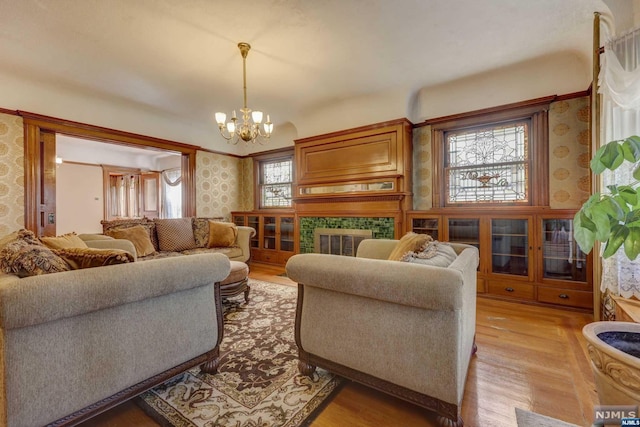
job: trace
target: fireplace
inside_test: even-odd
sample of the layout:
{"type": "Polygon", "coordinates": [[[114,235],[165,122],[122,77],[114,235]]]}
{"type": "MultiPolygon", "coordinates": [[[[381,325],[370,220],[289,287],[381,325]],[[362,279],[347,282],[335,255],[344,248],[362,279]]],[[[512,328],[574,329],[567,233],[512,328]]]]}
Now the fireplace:
{"type": "Polygon", "coordinates": [[[350,229],[328,228],[316,228],[314,231],[314,252],[318,253],[349,256],[355,256],[359,245],[362,240],[374,237],[371,230],[350,229]]]}

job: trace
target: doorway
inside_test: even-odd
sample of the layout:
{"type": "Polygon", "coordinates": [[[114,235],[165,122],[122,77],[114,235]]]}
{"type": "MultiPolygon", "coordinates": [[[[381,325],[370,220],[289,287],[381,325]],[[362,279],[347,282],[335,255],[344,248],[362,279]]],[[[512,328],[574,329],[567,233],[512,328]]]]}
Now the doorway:
{"type": "Polygon", "coordinates": [[[89,141],[110,144],[111,148],[116,146],[178,153],[180,157],[182,184],[182,216],[195,216],[195,158],[198,147],[166,140],[129,133],[25,112],[20,112],[24,119],[25,133],[25,226],[39,235],[53,235],[57,234],[56,223],[57,206],[50,204],[51,192],[55,193],[55,160],[56,156],[55,145],[56,137],[61,136],[73,137],[89,141]],[[50,144],[46,150],[41,142],[44,138],[52,142],[53,151],[50,144]],[[53,177],[51,171],[54,167],[53,177]]]}

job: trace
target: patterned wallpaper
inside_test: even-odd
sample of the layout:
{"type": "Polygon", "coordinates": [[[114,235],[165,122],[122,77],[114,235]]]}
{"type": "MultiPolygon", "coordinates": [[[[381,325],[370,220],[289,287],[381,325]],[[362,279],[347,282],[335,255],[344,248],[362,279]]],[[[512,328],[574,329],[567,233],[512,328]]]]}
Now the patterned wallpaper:
{"type": "Polygon", "coordinates": [[[230,221],[232,211],[242,210],[243,188],[243,163],[241,159],[235,157],[202,151],[198,151],[196,155],[196,215],[202,217],[212,217],[221,216],[230,221]]]}
{"type": "MultiPolygon", "coordinates": [[[[583,97],[552,103],[549,113],[549,189],[550,208],[555,209],[578,209],[589,196],[590,189],[589,152],[590,141],[589,118],[589,97],[583,97]]],[[[432,208],[432,190],[433,186],[432,177],[433,159],[431,149],[431,126],[416,127],[413,132],[414,170],[413,174],[414,189],[414,210],[427,210],[432,208]]]]}
{"type": "Polygon", "coordinates": [[[246,211],[250,211],[254,209],[254,162],[252,157],[248,157],[243,159],[242,160],[242,185],[241,210],[246,211]]]}
{"type": "Polygon", "coordinates": [[[414,210],[427,210],[432,208],[432,174],[433,162],[431,148],[431,126],[424,126],[413,129],[413,171],[414,210]]]}
{"type": "Polygon", "coordinates": [[[24,226],[24,162],[23,158],[24,150],[23,121],[21,117],[7,114],[0,114],[0,237],[24,226]]]}
{"type": "Polygon", "coordinates": [[[554,209],[578,209],[589,196],[590,188],[590,172],[589,168],[590,156],[589,152],[590,140],[589,122],[590,118],[589,97],[582,97],[553,103],[549,112],[549,190],[550,207],[554,209]]]}

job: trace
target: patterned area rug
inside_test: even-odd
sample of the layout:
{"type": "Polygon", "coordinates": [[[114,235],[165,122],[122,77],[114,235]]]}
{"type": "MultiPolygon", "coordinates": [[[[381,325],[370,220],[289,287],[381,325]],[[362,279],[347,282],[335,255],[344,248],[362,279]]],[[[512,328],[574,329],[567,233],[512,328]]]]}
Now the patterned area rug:
{"type": "Polygon", "coordinates": [[[297,292],[297,288],[254,280],[250,280],[251,291],[249,303],[245,305],[243,295],[224,301],[225,332],[221,347],[221,362],[218,374],[214,375],[202,374],[197,367],[139,396],[136,401],[151,416],[162,425],[200,427],[232,426],[236,427],[277,426],[295,427],[307,425],[338,390],[344,380],[318,368],[312,379],[299,374],[297,370],[297,347],[294,340],[294,324],[297,292]]]}

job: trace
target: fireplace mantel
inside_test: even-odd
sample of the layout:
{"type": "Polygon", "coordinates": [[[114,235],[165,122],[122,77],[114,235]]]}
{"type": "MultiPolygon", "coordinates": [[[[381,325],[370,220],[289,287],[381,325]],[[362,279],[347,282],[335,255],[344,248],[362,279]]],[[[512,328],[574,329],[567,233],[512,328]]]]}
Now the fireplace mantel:
{"type": "Polygon", "coordinates": [[[393,217],[395,224],[395,237],[400,237],[405,212],[412,209],[413,198],[412,189],[412,125],[406,118],[303,139],[295,140],[296,178],[293,200],[297,216],[332,217],[393,217]]]}

